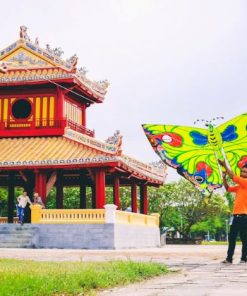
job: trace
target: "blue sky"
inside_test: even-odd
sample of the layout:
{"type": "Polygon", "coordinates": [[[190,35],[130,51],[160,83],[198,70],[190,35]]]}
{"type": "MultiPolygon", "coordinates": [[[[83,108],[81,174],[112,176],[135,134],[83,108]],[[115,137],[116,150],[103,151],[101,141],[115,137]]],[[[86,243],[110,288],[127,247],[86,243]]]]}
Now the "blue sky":
{"type": "MultiPolygon", "coordinates": [[[[210,119],[216,116],[223,116],[228,120],[246,111],[247,78],[247,2],[235,0],[180,0],[161,1],[157,0],[93,0],[13,1],[3,1],[1,7],[2,16],[0,20],[0,49],[18,39],[19,25],[26,25],[29,29],[28,33],[33,41],[37,35],[43,48],[48,43],[53,47],[63,47],[65,59],[76,53],[79,57],[79,66],[85,66],[88,70],[88,76],[96,80],[108,79],[111,84],[104,103],[93,106],[88,111],[88,128],[95,129],[97,138],[105,139],[119,129],[123,135],[123,144],[124,152],[147,163],[158,159],[145,137],[141,127],[141,123],[160,123],[193,126],[194,119],[201,118],[210,119]]],[[[176,175],[169,170],[168,180],[176,180],[176,175]]]]}

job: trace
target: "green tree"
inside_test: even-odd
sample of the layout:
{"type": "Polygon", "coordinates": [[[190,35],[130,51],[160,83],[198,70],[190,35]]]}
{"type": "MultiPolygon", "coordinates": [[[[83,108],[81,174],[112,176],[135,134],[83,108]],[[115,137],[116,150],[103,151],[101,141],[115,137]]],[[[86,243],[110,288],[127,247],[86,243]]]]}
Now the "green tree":
{"type": "MultiPolygon", "coordinates": [[[[64,209],[76,209],[80,207],[80,194],[79,187],[66,187],[64,188],[64,192],[63,205],[64,209]]],[[[57,188],[53,187],[50,192],[47,198],[46,208],[50,209],[55,209],[56,207],[56,189],[57,188]]],[[[87,208],[92,208],[92,202],[91,198],[92,194],[91,192],[91,188],[87,188],[86,195],[86,200],[87,208]]]]}
{"type": "Polygon", "coordinates": [[[229,209],[225,201],[224,197],[218,194],[213,194],[207,203],[202,195],[192,184],[182,178],[179,182],[167,184],[161,187],[156,191],[151,188],[149,196],[150,197],[149,202],[150,211],[160,213],[161,217],[161,227],[164,226],[173,227],[182,235],[184,239],[188,239],[192,230],[192,226],[207,219],[217,217],[219,213],[227,215],[229,213],[229,209]]]}
{"type": "Polygon", "coordinates": [[[7,216],[7,210],[8,196],[8,192],[6,188],[0,188],[0,216],[7,216]]]}

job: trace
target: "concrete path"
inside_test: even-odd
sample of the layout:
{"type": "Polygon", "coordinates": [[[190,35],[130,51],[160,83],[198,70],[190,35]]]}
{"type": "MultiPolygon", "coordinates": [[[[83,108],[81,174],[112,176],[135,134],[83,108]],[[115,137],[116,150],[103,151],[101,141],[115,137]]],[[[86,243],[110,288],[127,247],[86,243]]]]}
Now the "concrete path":
{"type": "Polygon", "coordinates": [[[171,270],[178,271],[165,276],[159,277],[154,279],[136,284],[105,291],[98,293],[99,296],[183,296],[213,296],[220,295],[229,296],[236,295],[238,296],[247,295],[247,264],[238,264],[240,256],[240,246],[237,247],[234,264],[226,266],[220,263],[225,257],[227,246],[166,246],[162,248],[137,250],[84,250],[32,249],[0,249],[0,258],[7,258],[28,259],[40,261],[82,261],[86,262],[91,261],[126,260],[160,262],[169,266],[171,270]]]}
{"type": "Polygon", "coordinates": [[[236,264],[225,266],[219,263],[210,262],[206,264],[192,264],[184,263],[174,265],[182,271],[166,276],[155,278],[155,279],[121,288],[117,288],[99,293],[98,296],[217,296],[247,296],[247,265],[242,265],[236,264]]]}

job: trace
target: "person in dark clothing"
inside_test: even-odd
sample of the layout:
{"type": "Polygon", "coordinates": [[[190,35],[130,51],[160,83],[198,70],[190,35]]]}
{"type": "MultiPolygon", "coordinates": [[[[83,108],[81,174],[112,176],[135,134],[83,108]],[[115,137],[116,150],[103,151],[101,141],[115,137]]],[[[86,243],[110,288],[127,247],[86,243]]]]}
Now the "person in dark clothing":
{"type": "Polygon", "coordinates": [[[232,216],[233,219],[231,223],[229,237],[229,243],[228,247],[227,256],[223,263],[227,263],[232,264],[238,233],[242,242],[242,254],[240,263],[247,263],[247,163],[241,169],[240,176],[234,175],[232,171],[228,167],[225,162],[219,160],[220,165],[221,165],[225,168],[225,172],[223,172],[223,183],[225,188],[228,192],[232,192],[236,193],[233,209],[232,216]],[[236,186],[229,186],[226,179],[227,174],[236,184],[236,186]]]}

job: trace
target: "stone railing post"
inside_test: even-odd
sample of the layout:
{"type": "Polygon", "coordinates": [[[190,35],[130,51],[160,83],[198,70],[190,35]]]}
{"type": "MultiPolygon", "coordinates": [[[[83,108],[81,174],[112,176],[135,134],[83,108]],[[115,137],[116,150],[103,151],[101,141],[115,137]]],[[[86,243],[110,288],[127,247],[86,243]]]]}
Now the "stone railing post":
{"type": "Polygon", "coordinates": [[[106,225],[108,223],[116,223],[116,212],[117,206],[113,204],[108,204],[104,206],[105,210],[105,221],[106,225]]]}
{"type": "Polygon", "coordinates": [[[153,213],[150,215],[156,217],[156,226],[159,227],[159,222],[160,214],[156,213],[153,213]]]}
{"type": "Polygon", "coordinates": [[[40,223],[41,219],[41,214],[42,206],[40,205],[32,205],[30,206],[31,212],[31,223],[40,223]]]}

